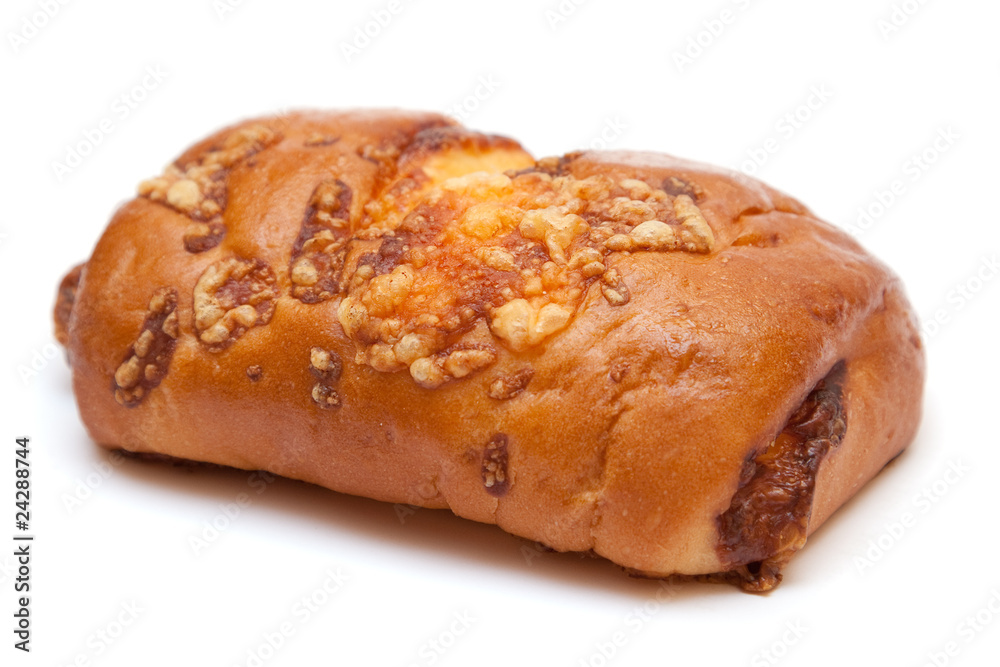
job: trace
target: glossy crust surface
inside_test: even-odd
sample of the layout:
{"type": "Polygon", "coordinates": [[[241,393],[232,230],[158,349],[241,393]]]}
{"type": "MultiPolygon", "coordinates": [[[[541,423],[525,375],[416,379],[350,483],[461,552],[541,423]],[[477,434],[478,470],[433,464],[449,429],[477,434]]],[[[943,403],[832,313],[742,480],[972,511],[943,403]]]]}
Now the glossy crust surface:
{"type": "Polygon", "coordinates": [[[301,112],[239,123],[198,143],[118,210],[80,273],[66,276],[56,310],[57,333],[68,349],[81,416],[93,439],[103,446],[271,472],[383,501],[442,507],[563,551],[591,550],[637,573],[654,576],[725,573],[751,590],[766,590],[780,581],[780,567],[811,533],[912,440],[919,420],[925,361],[912,314],[897,278],[844,233],[817,219],[798,202],[749,177],[664,155],[635,152],[584,152],[536,162],[512,140],[467,131],[442,116],[396,111],[301,112]],[[769,507],[788,513],[771,521],[780,537],[740,533],[739,521],[759,520],[769,507]],[[776,450],[808,447],[808,457],[776,450]]]}

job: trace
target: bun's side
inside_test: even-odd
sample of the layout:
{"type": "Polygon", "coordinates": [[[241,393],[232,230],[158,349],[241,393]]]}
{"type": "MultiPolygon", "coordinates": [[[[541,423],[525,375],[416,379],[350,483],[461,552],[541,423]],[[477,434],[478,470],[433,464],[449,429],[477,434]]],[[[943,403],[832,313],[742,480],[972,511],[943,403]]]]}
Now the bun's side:
{"type": "Polygon", "coordinates": [[[68,347],[81,415],[92,437],[102,446],[271,472],[379,500],[442,508],[564,551],[593,551],[639,574],[653,576],[721,574],[752,590],[767,590],[780,581],[780,568],[814,530],[911,441],[919,420],[924,358],[910,308],[897,279],[846,235],[817,219],[798,202],[748,177],[659,154],[591,151],[537,162],[510,139],[472,132],[434,114],[357,111],[331,113],[305,112],[236,124],[195,145],[116,213],[84,268],[63,281],[56,310],[57,335],[68,347]]]}

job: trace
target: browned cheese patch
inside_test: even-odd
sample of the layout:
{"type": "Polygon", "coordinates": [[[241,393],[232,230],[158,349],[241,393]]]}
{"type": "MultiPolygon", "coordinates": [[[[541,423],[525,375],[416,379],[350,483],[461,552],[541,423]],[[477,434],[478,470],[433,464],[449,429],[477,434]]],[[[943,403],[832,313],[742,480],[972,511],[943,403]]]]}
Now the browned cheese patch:
{"type": "Polygon", "coordinates": [[[330,179],[319,184],[313,192],[301,230],[292,248],[290,271],[292,286],[292,295],[304,303],[316,303],[327,300],[339,293],[341,274],[351,233],[350,215],[352,192],[349,186],[339,179],[330,179]]]}
{"type": "Polygon", "coordinates": [[[265,125],[251,125],[235,131],[227,136],[220,145],[206,152],[197,159],[186,163],[175,163],[169,166],[161,176],[142,182],[138,188],[139,195],[167,206],[187,216],[191,220],[184,232],[184,246],[189,252],[200,253],[215,247],[220,243],[226,231],[223,216],[227,198],[227,176],[235,165],[278,141],[281,137],[265,125]]]}
{"type": "Polygon", "coordinates": [[[534,370],[530,367],[521,369],[513,373],[497,376],[490,382],[488,390],[488,396],[496,400],[509,400],[524,391],[530,382],[534,374],[534,370]]]}
{"type": "Polygon", "coordinates": [[[718,518],[720,559],[730,566],[739,584],[748,591],[760,592],[769,590],[781,582],[780,568],[805,544],[816,478],[820,464],[829,451],[839,445],[847,430],[847,416],[842,403],[842,388],[845,372],[845,362],[840,362],[817,385],[789,420],[782,431],[765,450],[745,463],[737,491],[728,510],[718,518]]]}
{"type": "Polygon", "coordinates": [[[385,373],[407,369],[417,383],[430,389],[490,367],[497,358],[495,343],[517,352],[535,348],[570,324],[591,282],[599,281],[606,301],[615,307],[629,302],[629,289],[618,272],[608,267],[609,254],[625,251],[709,253],[714,247],[714,234],[692,198],[685,194],[674,196],[639,179],[613,179],[602,175],[580,179],[543,166],[504,173],[482,171],[433,179],[412,179],[412,193],[381,200],[369,208],[363,236],[371,246],[345,273],[338,317],[346,333],[358,346],[357,360],[385,373]],[[491,337],[469,338],[481,323],[491,337]]]}
{"type": "Polygon", "coordinates": [[[172,288],[160,288],[154,293],[149,302],[141,333],[130,347],[112,377],[111,386],[116,402],[127,407],[135,407],[158,385],[166,375],[179,333],[179,325],[177,313],[177,291],[172,288]]]}
{"type": "Polygon", "coordinates": [[[266,325],[273,315],[277,290],[274,275],[265,263],[257,259],[249,260],[236,257],[230,257],[214,263],[206,268],[196,283],[193,296],[195,321],[195,328],[198,338],[210,351],[217,352],[226,348],[252,327],[266,325]]]}
{"type": "Polygon", "coordinates": [[[664,179],[661,183],[660,188],[672,196],[687,195],[696,203],[700,202],[703,198],[705,193],[702,187],[697,184],[683,179],[676,176],[671,176],[664,179]]]}
{"type": "Polygon", "coordinates": [[[313,401],[322,408],[333,408],[342,406],[342,399],[336,388],[342,373],[343,366],[342,359],[335,351],[316,346],[310,349],[309,371],[317,380],[312,389],[311,394],[313,401]]]}
{"type": "Polygon", "coordinates": [[[309,135],[303,142],[303,146],[308,147],[322,147],[331,145],[339,141],[340,137],[333,135],[315,132],[309,135]]]}
{"type": "Polygon", "coordinates": [[[485,490],[494,497],[503,497],[509,489],[511,482],[508,473],[508,435],[501,433],[497,433],[489,441],[482,454],[481,475],[485,490]]]}

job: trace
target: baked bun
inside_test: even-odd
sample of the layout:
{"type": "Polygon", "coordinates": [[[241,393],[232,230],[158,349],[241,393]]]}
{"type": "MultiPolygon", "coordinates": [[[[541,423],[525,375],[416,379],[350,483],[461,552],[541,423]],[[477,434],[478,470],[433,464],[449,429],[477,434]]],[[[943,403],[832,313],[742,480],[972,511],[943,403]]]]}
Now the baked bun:
{"type": "Polygon", "coordinates": [[[383,501],[446,509],[563,551],[592,551],[642,576],[718,575],[760,592],[780,582],[780,568],[814,530],[912,440],[919,418],[925,361],[913,316],[897,278],[844,233],[817,219],[799,202],[743,175],[651,152],[582,152],[536,161],[511,139],[473,132],[440,115],[394,111],[299,112],[239,123],[198,142],[117,211],[86,264],[63,282],[56,310],[57,336],[67,347],[81,416],[94,441],[106,447],[270,472],[383,501]]]}

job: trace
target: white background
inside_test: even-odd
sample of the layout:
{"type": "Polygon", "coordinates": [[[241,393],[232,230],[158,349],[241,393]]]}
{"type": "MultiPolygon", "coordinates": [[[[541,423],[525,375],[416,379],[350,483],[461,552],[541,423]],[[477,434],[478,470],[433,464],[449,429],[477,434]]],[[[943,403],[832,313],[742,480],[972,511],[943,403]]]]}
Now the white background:
{"type": "Polygon", "coordinates": [[[265,2],[50,2],[49,18],[36,0],[6,0],[0,13],[2,80],[0,262],[3,308],[0,497],[0,663],[42,665],[588,665],[995,665],[1000,651],[997,392],[998,250],[999,6],[985,0],[927,1],[874,0],[827,3],[782,0],[642,3],[601,0],[557,2],[408,0],[348,59],[343,49],[389,0],[350,3],[265,2]],[[748,170],[802,200],[828,221],[856,231],[862,242],[903,277],[924,326],[929,369],[923,427],[911,449],[830,521],[788,567],[784,583],[769,596],[750,596],[727,586],[687,584],[671,589],[629,578],[608,562],[535,552],[530,543],[435,510],[400,516],[397,508],[285,480],[258,486],[245,472],[178,469],[111,458],[89,440],[77,416],[66,365],[53,346],[50,314],[58,280],[69,267],[87,256],[114,208],[190,143],[234,119],[296,107],[396,106],[451,111],[475,128],[514,136],[538,156],[603,145],[660,151],[748,170]],[[32,653],[13,650],[14,437],[32,437],[32,653]],[[190,543],[212,523],[229,526],[196,554],[190,543]],[[243,492],[250,501],[233,519],[224,512],[243,492]],[[79,165],[60,168],[79,147],[79,165]]]}

